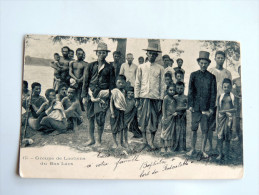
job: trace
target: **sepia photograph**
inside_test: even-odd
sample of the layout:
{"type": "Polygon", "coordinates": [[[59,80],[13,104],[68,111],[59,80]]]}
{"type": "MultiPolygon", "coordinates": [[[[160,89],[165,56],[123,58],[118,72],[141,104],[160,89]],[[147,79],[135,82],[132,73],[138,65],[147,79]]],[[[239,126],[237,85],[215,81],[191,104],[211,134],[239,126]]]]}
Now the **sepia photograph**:
{"type": "Polygon", "coordinates": [[[21,121],[19,171],[21,177],[30,178],[112,179],[240,179],[243,175],[243,135],[241,75],[241,50],[239,41],[158,39],[119,38],[97,37],[86,37],[51,35],[26,35],[24,39],[24,52],[21,107],[21,121]]]}

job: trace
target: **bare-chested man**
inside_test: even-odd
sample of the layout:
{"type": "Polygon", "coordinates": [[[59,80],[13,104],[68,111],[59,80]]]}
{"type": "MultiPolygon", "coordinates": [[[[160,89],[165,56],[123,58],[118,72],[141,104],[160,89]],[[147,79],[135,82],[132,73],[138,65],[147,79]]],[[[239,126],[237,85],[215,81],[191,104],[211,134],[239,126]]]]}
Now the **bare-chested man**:
{"type": "Polygon", "coordinates": [[[69,47],[65,46],[61,49],[63,57],[62,55],[62,57],[60,57],[60,59],[59,63],[62,67],[61,72],[61,83],[64,83],[68,85],[69,87],[70,81],[69,68],[69,64],[72,60],[70,59],[68,53],[69,55],[69,49],[70,51],[69,47]]]}

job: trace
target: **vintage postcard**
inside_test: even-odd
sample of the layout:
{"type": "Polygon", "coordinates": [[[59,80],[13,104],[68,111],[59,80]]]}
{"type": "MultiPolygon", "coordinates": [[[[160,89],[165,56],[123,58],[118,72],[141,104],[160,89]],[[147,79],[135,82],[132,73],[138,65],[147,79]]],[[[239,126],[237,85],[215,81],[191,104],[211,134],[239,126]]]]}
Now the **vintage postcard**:
{"type": "Polygon", "coordinates": [[[28,178],[61,178],[84,179],[240,179],[243,175],[243,145],[241,75],[240,42],[234,41],[184,40],[87,37],[36,35],[25,35],[23,73],[20,153],[19,172],[21,177],[28,178]]]}

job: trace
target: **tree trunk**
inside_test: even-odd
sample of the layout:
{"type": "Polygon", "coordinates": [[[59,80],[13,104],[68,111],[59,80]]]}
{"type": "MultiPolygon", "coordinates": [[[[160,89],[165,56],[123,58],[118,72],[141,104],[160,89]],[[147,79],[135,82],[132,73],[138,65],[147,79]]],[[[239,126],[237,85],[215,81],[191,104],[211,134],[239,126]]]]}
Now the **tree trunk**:
{"type": "Polygon", "coordinates": [[[123,39],[119,38],[117,40],[117,47],[116,51],[120,51],[122,55],[122,59],[121,57],[122,60],[122,64],[123,63],[125,62],[126,52],[127,39],[123,39]]]}

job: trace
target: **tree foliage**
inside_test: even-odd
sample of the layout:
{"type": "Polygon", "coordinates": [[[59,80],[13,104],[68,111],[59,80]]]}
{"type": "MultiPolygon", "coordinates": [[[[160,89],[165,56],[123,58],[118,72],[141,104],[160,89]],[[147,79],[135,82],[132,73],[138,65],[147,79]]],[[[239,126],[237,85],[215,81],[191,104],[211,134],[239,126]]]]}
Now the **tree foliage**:
{"type": "Polygon", "coordinates": [[[102,40],[100,37],[80,37],[64,36],[51,36],[51,38],[54,44],[55,43],[59,43],[63,40],[73,40],[78,43],[81,44],[85,44],[89,42],[90,41],[97,44],[98,43],[102,40]]]}
{"type": "Polygon", "coordinates": [[[181,40],[177,40],[177,42],[173,44],[171,50],[170,48],[170,53],[175,54],[176,56],[180,56],[183,52],[184,54],[184,50],[179,49],[180,44],[181,40]]]}

